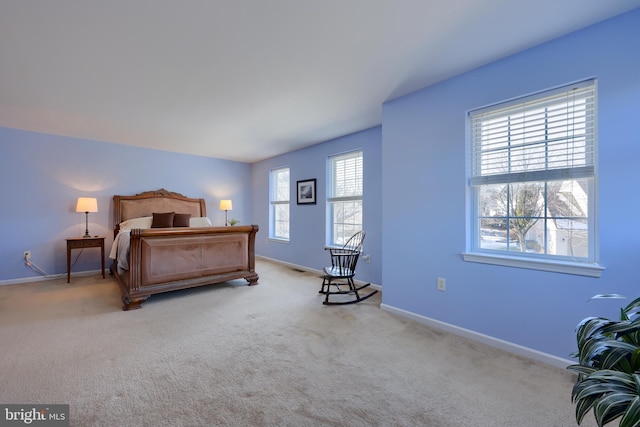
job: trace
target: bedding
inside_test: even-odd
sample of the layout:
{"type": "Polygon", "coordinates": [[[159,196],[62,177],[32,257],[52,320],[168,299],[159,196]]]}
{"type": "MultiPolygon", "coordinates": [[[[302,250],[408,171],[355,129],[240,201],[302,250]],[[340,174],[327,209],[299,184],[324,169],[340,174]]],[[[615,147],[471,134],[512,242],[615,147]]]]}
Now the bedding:
{"type": "MultiPolygon", "coordinates": [[[[109,258],[112,259],[119,269],[124,270],[129,270],[129,256],[130,234],[130,230],[135,228],[142,229],[148,229],[152,228],[153,217],[142,217],[125,221],[119,224],[119,232],[115,237],[110,251],[109,258]]],[[[181,214],[184,215],[189,215],[188,220],[188,227],[211,227],[212,223],[208,217],[202,217],[190,218],[190,214],[181,214]]]]}
{"type": "Polygon", "coordinates": [[[236,279],[245,279],[250,286],[258,283],[258,275],[255,271],[255,236],[259,229],[257,225],[222,227],[213,226],[206,216],[206,207],[204,199],[193,199],[180,194],[161,189],[129,196],[114,196],[114,241],[109,256],[113,261],[110,270],[117,280],[121,290],[124,310],[137,309],[153,294],[192,287],[219,283],[236,279]]]}

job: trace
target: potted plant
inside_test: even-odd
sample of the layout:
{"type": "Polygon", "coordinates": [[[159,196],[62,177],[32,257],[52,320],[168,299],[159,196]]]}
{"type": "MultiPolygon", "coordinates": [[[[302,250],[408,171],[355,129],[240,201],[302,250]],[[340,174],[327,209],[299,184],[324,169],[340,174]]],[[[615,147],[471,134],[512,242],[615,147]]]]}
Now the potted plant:
{"type": "Polygon", "coordinates": [[[236,226],[234,225],[239,224],[239,221],[235,219],[230,219],[229,221],[229,225],[232,226],[236,226]]]}
{"type": "MultiPolygon", "coordinates": [[[[579,425],[586,414],[593,410],[597,424],[601,427],[621,417],[619,427],[640,426],[640,297],[621,309],[619,322],[600,317],[590,317],[583,320],[577,325],[577,340],[578,350],[571,355],[578,358],[578,363],[566,368],[578,374],[577,381],[572,390],[572,400],[576,405],[576,420],[579,425]]],[[[593,297],[619,297],[615,295],[593,297]]]]}

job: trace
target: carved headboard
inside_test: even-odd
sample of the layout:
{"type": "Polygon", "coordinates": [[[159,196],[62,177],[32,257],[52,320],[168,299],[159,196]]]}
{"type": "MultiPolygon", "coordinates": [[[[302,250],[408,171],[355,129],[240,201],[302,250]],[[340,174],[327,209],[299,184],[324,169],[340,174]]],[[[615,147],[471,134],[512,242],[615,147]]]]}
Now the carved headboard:
{"type": "Polygon", "coordinates": [[[154,213],[168,212],[185,213],[191,214],[192,217],[202,217],[206,216],[206,204],[204,198],[189,198],[181,194],[168,191],[164,189],[158,189],[160,190],[144,192],[131,196],[113,195],[114,207],[114,229],[117,229],[120,223],[133,218],[146,217],[150,216],[154,213]]]}

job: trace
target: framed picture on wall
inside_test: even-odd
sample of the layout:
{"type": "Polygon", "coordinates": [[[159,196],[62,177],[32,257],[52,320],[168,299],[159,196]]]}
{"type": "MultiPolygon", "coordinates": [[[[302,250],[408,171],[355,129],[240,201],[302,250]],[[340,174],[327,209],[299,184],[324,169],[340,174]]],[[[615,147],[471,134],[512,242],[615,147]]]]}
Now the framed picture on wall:
{"type": "Polygon", "coordinates": [[[297,181],[297,204],[316,204],[316,179],[309,179],[307,180],[297,181]]]}

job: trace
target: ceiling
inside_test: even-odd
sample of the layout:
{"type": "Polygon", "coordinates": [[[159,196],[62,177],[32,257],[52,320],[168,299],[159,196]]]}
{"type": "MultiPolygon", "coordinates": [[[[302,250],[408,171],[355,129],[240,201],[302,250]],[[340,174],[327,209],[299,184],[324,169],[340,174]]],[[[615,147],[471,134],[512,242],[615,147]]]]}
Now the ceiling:
{"type": "Polygon", "coordinates": [[[548,0],[526,1],[500,0],[278,0],[3,0],[0,4],[0,126],[246,162],[254,162],[380,124],[383,102],[640,6],[640,0],[548,0]]]}

